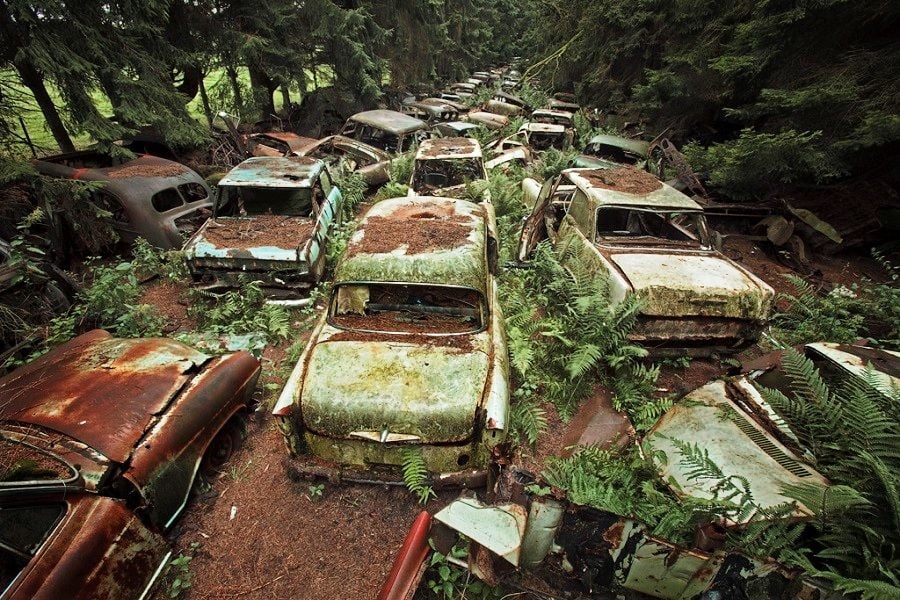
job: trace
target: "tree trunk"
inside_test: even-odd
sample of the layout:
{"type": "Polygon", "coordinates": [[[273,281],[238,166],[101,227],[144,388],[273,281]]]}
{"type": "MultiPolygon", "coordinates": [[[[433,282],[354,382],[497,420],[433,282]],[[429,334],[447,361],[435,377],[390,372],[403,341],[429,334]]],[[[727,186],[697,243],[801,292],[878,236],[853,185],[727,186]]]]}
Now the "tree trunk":
{"type": "Polygon", "coordinates": [[[289,88],[287,83],[283,83],[280,87],[284,111],[290,111],[291,100],[289,88]]]}
{"type": "Polygon", "coordinates": [[[266,120],[275,114],[275,110],[273,94],[274,89],[272,85],[271,80],[265,72],[258,68],[251,65],[249,68],[250,79],[254,97],[259,109],[262,113],[262,119],[266,120]]]}
{"type": "Polygon", "coordinates": [[[240,85],[236,69],[231,66],[226,66],[226,73],[231,85],[236,107],[237,107],[239,115],[242,119],[243,115],[241,113],[243,112],[244,104],[242,97],[240,85]]]}
{"type": "Polygon", "coordinates": [[[74,152],[75,148],[52,99],[47,91],[42,74],[28,62],[22,61],[15,61],[15,66],[23,82],[33,94],[51,132],[61,151],[65,153],[74,152]]]}
{"type": "Polygon", "coordinates": [[[203,110],[209,125],[212,129],[214,118],[209,101],[209,100],[203,76],[201,77],[198,84],[199,93],[200,93],[203,110]]]}

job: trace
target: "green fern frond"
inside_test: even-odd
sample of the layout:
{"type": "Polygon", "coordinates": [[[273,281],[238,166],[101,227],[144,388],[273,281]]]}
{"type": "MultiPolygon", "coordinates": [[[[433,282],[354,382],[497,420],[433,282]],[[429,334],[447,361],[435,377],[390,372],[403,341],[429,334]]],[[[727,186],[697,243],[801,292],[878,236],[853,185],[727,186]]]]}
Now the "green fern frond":
{"type": "Polygon", "coordinates": [[[420,504],[425,505],[431,498],[437,497],[430,483],[430,475],[423,456],[419,448],[407,447],[401,451],[401,459],[402,463],[401,467],[404,483],[409,491],[416,496],[420,504]]]}

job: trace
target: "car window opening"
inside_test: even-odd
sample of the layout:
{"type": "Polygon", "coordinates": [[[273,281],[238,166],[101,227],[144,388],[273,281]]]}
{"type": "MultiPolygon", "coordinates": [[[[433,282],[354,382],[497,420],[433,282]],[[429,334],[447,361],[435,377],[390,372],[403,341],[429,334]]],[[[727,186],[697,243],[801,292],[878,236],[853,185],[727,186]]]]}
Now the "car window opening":
{"type": "Polygon", "coordinates": [[[334,326],[347,329],[384,332],[430,334],[455,333],[472,333],[483,329],[485,307],[482,295],[475,290],[464,288],[436,286],[368,283],[364,284],[342,284],[336,288],[332,299],[330,320],[334,326]]]}
{"type": "Polygon", "coordinates": [[[413,189],[422,194],[428,194],[439,189],[464,185],[474,180],[483,178],[480,161],[476,159],[459,159],[457,160],[423,160],[417,161],[413,181],[413,189]]]}
{"type": "Polygon", "coordinates": [[[616,207],[604,207],[597,210],[597,227],[596,232],[598,241],[614,240],[618,242],[644,242],[650,239],[672,244],[693,247],[708,247],[708,237],[705,221],[702,214],[697,212],[659,211],[642,210],[616,207]]]}

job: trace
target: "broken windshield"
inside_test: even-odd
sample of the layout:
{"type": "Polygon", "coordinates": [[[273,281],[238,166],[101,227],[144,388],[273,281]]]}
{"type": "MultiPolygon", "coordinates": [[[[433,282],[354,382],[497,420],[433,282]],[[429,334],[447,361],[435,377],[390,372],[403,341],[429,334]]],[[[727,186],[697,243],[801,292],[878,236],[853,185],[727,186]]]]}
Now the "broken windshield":
{"type": "Polygon", "coordinates": [[[413,175],[413,188],[417,193],[427,195],[439,189],[463,185],[477,179],[484,179],[484,174],[481,159],[474,159],[432,160],[422,160],[416,161],[415,171],[413,175]]]}
{"type": "Polygon", "coordinates": [[[315,217],[312,199],[312,190],[308,188],[290,187],[292,188],[229,186],[219,190],[223,197],[222,206],[237,204],[238,211],[243,215],[252,216],[272,214],[279,215],[305,217],[315,217]]]}
{"type": "Polygon", "coordinates": [[[483,329],[486,311],[482,295],[474,289],[449,286],[415,285],[376,283],[356,283],[338,285],[332,296],[329,322],[338,328],[366,331],[425,334],[474,333],[483,329]]]}
{"type": "Polygon", "coordinates": [[[701,212],[653,210],[641,208],[621,207],[602,207],[597,210],[596,229],[597,242],[618,244],[625,243],[659,243],[708,249],[710,247],[708,232],[704,216],[701,212]]]}

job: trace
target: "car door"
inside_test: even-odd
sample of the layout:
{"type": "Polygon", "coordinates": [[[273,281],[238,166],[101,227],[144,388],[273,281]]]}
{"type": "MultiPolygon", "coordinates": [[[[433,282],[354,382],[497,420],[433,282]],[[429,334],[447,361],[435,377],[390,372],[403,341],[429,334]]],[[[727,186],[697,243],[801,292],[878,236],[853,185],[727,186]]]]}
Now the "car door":
{"type": "Polygon", "coordinates": [[[85,493],[79,494],[70,492],[67,497],[42,496],[38,494],[23,498],[4,499],[0,506],[0,591],[1,600],[111,599],[143,597],[159,574],[170,553],[165,540],[160,534],[144,525],[121,501],[85,493]]]}
{"type": "Polygon", "coordinates": [[[548,232],[546,227],[545,214],[553,196],[551,192],[555,185],[555,180],[544,181],[534,202],[531,214],[525,219],[521,230],[517,258],[519,262],[526,262],[539,243],[548,237],[548,232]]]}

